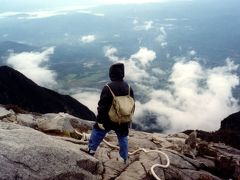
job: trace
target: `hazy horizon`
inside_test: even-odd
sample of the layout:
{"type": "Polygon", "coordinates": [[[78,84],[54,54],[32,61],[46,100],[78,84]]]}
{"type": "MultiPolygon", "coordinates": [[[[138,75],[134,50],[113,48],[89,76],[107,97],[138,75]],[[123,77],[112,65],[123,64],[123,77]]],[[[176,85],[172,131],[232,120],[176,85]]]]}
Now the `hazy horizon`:
{"type": "Polygon", "coordinates": [[[0,11],[12,11],[21,10],[19,11],[28,10],[47,10],[56,8],[71,7],[76,7],[89,8],[102,5],[114,5],[138,4],[159,3],[180,2],[184,2],[195,1],[193,0],[113,0],[115,1],[107,0],[80,0],[82,1],[76,0],[68,0],[67,2],[64,0],[50,0],[52,1],[44,0],[39,1],[31,0],[10,0],[12,1],[4,0],[0,0],[0,3],[3,5],[0,7],[0,11]]]}

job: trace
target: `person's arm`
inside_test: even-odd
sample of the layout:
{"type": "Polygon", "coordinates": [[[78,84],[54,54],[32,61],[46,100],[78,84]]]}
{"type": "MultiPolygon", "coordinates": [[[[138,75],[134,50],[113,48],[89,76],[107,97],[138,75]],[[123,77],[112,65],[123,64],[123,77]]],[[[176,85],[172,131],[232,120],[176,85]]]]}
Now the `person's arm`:
{"type": "Polygon", "coordinates": [[[108,112],[112,103],[112,96],[109,90],[105,85],[101,93],[99,102],[98,103],[98,109],[97,107],[98,112],[97,119],[97,123],[103,124],[104,122],[108,117],[108,112]]]}
{"type": "MultiPolygon", "coordinates": [[[[131,87],[130,88],[130,95],[134,100],[135,101],[134,93],[131,87]]],[[[135,113],[135,103],[134,106],[134,110],[133,110],[135,113]]],[[[130,123],[130,127],[131,125],[133,123],[130,123]]]]}
{"type": "Polygon", "coordinates": [[[130,95],[135,101],[134,93],[131,87],[130,88],[130,95]]]}

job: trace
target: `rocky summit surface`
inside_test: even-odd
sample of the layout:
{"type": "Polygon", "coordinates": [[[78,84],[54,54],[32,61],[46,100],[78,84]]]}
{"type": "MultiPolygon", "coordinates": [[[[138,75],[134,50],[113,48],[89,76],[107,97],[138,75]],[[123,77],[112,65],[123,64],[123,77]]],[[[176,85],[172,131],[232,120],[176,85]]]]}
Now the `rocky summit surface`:
{"type": "Polygon", "coordinates": [[[6,105],[16,105],[21,108],[28,111],[32,112],[43,113],[55,112],[56,113],[61,112],[65,112],[80,118],[95,121],[95,114],[84,105],[79,102],[70,96],[68,95],[63,95],[56,92],[50,89],[45,88],[38,85],[19,72],[10,67],[6,66],[0,66],[0,103],[6,105]]]}
{"type": "MultiPolygon", "coordinates": [[[[112,179],[127,180],[147,180],[155,179],[154,174],[160,179],[182,179],[186,180],[199,179],[205,180],[206,179],[240,179],[240,150],[222,143],[208,142],[199,138],[197,131],[193,131],[188,135],[184,133],[169,134],[149,133],[131,130],[129,137],[129,153],[141,148],[153,151],[149,152],[139,151],[129,156],[128,162],[124,163],[118,154],[118,150],[103,142],[100,146],[95,155],[91,156],[79,149],[87,147],[87,141],[83,139],[84,133],[90,134],[93,122],[83,120],[65,113],[51,113],[39,115],[28,113],[19,113],[0,107],[0,179],[87,179],[101,179],[108,180],[112,179]],[[151,167],[155,164],[166,164],[168,159],[161,153],[157,153],[156,150],[163,152],[167,155],[170,161],[170,165],[166,168],[156,167],[151,172],[151,167]]],[[[113,145],[117,145],[117,140],[114,133],[109,133],[105,140],[113,145]]]]}

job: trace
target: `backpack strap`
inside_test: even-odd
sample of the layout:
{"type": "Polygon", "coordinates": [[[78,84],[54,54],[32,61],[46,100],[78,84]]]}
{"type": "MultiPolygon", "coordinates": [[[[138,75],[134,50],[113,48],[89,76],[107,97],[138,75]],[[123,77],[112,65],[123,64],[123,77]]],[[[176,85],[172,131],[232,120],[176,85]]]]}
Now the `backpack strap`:
{"type": "Polygon", "coordinates": [[[108,84],[105,85],[109,88],[109,89],[113,97],[115,97],[115,95],[108,84]]]}
{"type": "MultiPolygon", "coordinates": [[[[115,95],[108,84],[105,85],[109,88],[109,89],[113,97],[115,97],[115,95]]],[[[128,84],[129,89],[128,92],[128,96],[130,96],[130,85],[128,84]]]]}
{"type": "Polygon", "coordinates": [[[128,94],[130,97],[130,85],[128,85],[129,89],[128,94]]]}

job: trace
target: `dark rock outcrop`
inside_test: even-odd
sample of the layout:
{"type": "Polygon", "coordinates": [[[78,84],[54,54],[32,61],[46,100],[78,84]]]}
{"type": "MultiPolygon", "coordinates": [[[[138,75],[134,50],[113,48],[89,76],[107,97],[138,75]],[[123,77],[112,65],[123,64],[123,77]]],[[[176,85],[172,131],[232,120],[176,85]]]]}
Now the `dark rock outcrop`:
{"type": "Polygon", "coordinates": [[[88,120],[95,120],[95,114],[91,111],[85,106],[70,96],[68,95],[62,95],[54,91],[40,86],[35,83],[29,79],[19,72],[7,66],[0,66],[0,103],[5,105],[9,104],[13,104],[18,106],[23,109],[31,112],[46,113],[52,112],[56,113],[61,112],[65,112],[77,117],[88,120]]]}
{"type": "Polygon", "coordinates": [[[240,129],[240,112],[235,112],[237,113],[232,114],[223,120],[222,119],[220,130],[225,130],[238,131],[239,133],[240,129]]]}
{"type": "MultiPolygon", "coordinates": [[[[212,132],[208,132],[200,130],[197,130],[197,137],[198,137],[208,142],[223,143],[227,145],[231,146],[240,150],[240,143],[239,145],[240,139],[240,112],[239,112],[232,114],[227,117],[223,120],[221,122],[221,126],[219,130],[212,132]]],[[[193,130],[187,130],[183,132],[187,134],[189,135],[193,130]]]]}
{"type": "Polygon", "coordinates": [[[240,116],[240,112],[238,112],[233,114],[232,114],[223,120],[221,121],[221,125],[220,129],[216,132],[215,131],[215,136],[217,136],[223,142],[233,147],[240,149],[240,116]]]}

